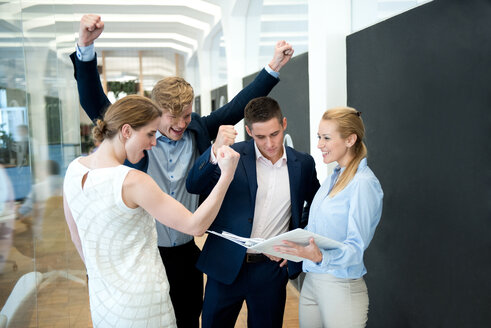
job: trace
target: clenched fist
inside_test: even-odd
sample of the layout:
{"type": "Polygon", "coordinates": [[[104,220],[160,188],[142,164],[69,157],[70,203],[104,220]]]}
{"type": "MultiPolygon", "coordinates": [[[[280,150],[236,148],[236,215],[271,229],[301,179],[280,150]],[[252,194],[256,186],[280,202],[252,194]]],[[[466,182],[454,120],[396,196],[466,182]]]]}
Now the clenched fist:
{"type": "Polygon", "coordinates": [[[294,51],[294,50],[290,44],[283,40],[279,41],[278,41],[275,47],[274,56],[270,63],[269,64],[270,68],[277,72],[292,58],[294,51]]]}
{"type": "Polygon", "coordinates": [[[236,136],[237,136],[237,132],[232,125],[221,125],[219,128],[216,140],[212,147],[213,154],[217,157],[217,149],[224,145],[227,146],[234,144],[236,136]]]}
{"type": "Polygon", "coordinates": [[[233,179],[235,172],[240,156],[237,152],[228,146],[222,146],[217,149],[217,158],[218,164],[221,170],[221,176],[222,176],[231,180],[233,179]]]}
{"type": "Polygon", "coordinates": [[[82,17],[80,23],[79,32],[79,36],[78,45],[83,47],[91,45],[94,41],[94,40],[98,38],[104,29],[104,22],[102,21],[100,16],[92,14],[87,14],[82,17]]]}

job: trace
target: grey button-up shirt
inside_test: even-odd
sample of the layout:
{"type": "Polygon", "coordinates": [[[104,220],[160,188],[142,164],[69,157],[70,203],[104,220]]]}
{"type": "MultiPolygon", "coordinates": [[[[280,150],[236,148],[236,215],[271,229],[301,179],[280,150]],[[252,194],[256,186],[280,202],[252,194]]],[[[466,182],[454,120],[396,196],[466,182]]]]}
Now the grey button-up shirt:
{"type": "MultiPolygon", "coordinates": [[[[157,144],[148,152],[149,156],[149,164],[147,172],[156,182],[163,191],[181,203],[190,211],[194,212],[198,206],[199,200],[198,195],[188,193],[186,189],[186,181],[187,175],[199,154],[195,142],[194,137],[191,132],[186,130],[181,139],[177,141],[172,140],[163,135],[158,130],[156,134],[157,144]]],[[[156,221],[156,225],[158,236],[158,246],[165,247],[179,246],[192,240],[194,237],[170,228],[156,221]]]]}

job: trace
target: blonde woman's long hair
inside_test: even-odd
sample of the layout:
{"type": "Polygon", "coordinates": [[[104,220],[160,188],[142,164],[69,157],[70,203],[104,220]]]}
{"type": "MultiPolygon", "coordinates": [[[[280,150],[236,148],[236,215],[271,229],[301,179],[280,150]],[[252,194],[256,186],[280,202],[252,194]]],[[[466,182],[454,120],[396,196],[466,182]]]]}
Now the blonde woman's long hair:
{"type": "Polygon", "coordinates": [[[338,127],[338,131],[343,139],[345,139],[354,133],[357,136],[356,141],[352,147],[354,155],[353,159],[349,162],[344,171],[340,176],[328,196],[333,197],[346,187],[356,174],[358,166],[362,159],[367,156],[367,149],[364,143],[365,130],[363,122],[361,118],[361,112],[358,112],[356,109],[348,107],[338,107],[327,110],[322,116],[322,120],[330,120],[335,121],[338,127]]]}

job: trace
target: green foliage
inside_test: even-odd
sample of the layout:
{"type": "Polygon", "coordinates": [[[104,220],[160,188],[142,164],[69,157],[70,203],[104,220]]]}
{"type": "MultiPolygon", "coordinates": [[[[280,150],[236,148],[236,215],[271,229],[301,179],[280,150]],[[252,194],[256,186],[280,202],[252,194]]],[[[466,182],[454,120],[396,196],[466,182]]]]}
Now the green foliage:
{"type": "Polygon", "coordinates": [[[11,158],[15,158],[13,153],[14,141],[11,133],[8,133],[3,129],[6,124],[5,122],[4,124],[0,124],[0,164],[8,164],[11,162],[11,158]]]}
{"type": "Polygon", "coordinates": [[[137,93],[137,82],[135,81],[120,82],[116,81],[111,81],[107,83],[108,89],[108,91],[113,91],[117,99],[120,92],[124,92],[128,95],[137,93]]]}

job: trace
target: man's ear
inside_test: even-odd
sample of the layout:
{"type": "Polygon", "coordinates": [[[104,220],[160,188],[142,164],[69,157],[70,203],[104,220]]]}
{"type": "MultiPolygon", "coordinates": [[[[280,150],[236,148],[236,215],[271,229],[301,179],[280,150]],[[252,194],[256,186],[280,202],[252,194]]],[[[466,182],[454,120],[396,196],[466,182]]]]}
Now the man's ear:
{"type": "Polygon", "coordinates": [[[282,122],[283,130],[286,130],[287,125],[287,121],[286,117],[284,117],[282,122]]]}
{"type": "Polygon", "coordinates": [[[252,137],[252,133],[248,126],[246,124],[245,127],[246,131],[250,137],[252,137]]]}

